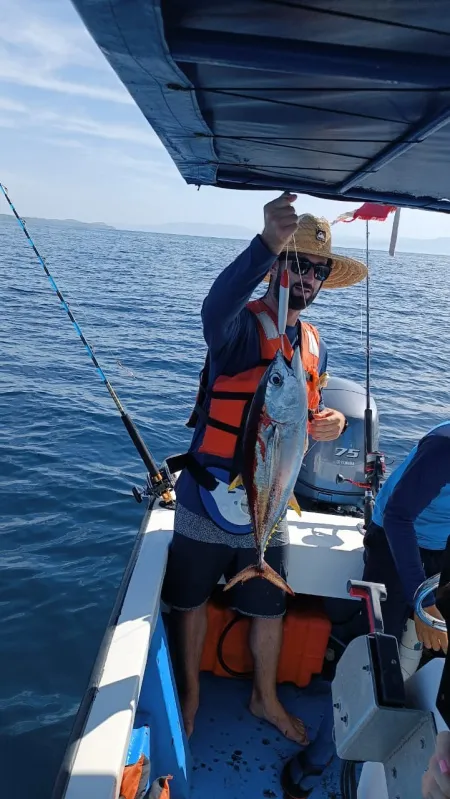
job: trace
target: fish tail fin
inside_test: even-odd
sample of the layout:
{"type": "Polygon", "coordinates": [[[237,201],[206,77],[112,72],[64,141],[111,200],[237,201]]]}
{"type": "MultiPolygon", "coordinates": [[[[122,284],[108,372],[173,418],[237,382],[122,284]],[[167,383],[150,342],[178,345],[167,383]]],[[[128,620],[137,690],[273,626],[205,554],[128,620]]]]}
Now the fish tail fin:
{"type": "Polygon", "coordinates": [[[234,490],[238,487],[243,485],[243,483],[241,475],[239,473],[233,480],[230,484],[228,488],[229,493],[230,492],[234,490]]]}
{"type": "Polygon", "coordinates": [[[224,588],[224,592],[225,591],[229,590],[237,584],[246,582],[251,579],[255,577],[262,576],[262,572],[258,568],[256,565],[246,567],[228,581],[224,588]]]}
{"type": "Polygon", "coordinates": [[[285,592],[295,597],[295,593],[293,590],[285,580],[268,564],[264,560],[263,567],[263,571],[261,576],[285,592]]]}
{"type": "Polygon", "coordinates": [[[264,561],[262,562],[261,567],[257,565],[247,567],[231,578],[224,588],[225,592],[237,584],[247,582],[247,581],[256,577],[262,578],[267,580],[285,592],[293,596],[296,594],[284,579],[270,566],[264,561]]]}
{"type": "Polygon", "coordinates": [[[288,507],[292,509],[297,513],[300,518],[302,514],[302,512],[300,506],[294,494],[293,494],[290,499],[288,503],[288,507]]]}

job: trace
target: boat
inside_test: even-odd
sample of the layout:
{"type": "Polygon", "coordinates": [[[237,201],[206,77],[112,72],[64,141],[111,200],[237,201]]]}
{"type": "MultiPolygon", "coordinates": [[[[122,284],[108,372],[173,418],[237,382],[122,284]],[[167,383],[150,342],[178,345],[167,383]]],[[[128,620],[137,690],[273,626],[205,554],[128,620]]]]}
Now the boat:
{"type": "MultiPolygon", "coordinates": [[[[441,167],[450,150],[448,87],[450,12],[442,0],[421,4],[376,0],[369,6],[322,0],[230,0],[213,3],[196,0],[72,0],[88,31],[162,142],[187,183],[245,190],[287,190],[329,199],[371,202],[446,212],[450,211],[446,171],[441,167]]],[[[223,671],[225,641],[212,648],[212,661],[202,670],[201,704],[194,734],[188,742],[184,733],[166,629],[170,609],[161,603],[161,590],[173,528],[174,464],[169,458],[134,496],[148,504],[92,675],[75,721],[67,752],[54,788],[53,799],[118,799],[128,767],[142,763],[142,796],[169,796],[173,799],[237,799],[243,796],[277,798],[284,794],[280,781],[284,766],[300,749],[246,711],[250,684],[223,671]]],[[[295,623],[313,619],[313,639],[320,627],[326,634],[306,677],[281,682],[280,694],[291,711],[300,706],[313,742],[318,738],[322,719],[332,712],[336,749],[312,787],[313,799],[358,795],[359,799],[419,796],[418,780],[433,749],[436,730],[447,727],[436,701],[444,660],[434,658],[406,681],[403,702],[390,703],[379,680],[385,654],[372,648],[374,637],[358,636],[337,656],[328,639],[332,627],[322,609],[324,598],[376,603],[377,597],[359,585],[363,568],[363,530],[366,490],[353,485],[365,480],[364,437],[371,419],[372,452],[377,452],[377,410],[373,397],[367,407],[364,388],[335,376],[324,391],[334,392],[333,406],[346,412],[351,421],[339,447],[327,443],[305,460],[296,491],[306,509],[300,519],[290,510],[289,581],[296,594],[313,602],[292,613],[295,623]]],[[[217,603],[210,611],[225,629],[226,612],[217,603]]],[[[237,625],[227,633],[238,641],[237,625]]]]}

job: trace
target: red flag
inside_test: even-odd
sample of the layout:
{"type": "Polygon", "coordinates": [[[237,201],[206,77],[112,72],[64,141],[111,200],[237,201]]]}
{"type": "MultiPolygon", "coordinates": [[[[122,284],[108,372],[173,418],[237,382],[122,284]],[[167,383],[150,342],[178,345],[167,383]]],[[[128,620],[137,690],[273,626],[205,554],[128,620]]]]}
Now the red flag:
{"type": "Polygon", "coordinates": [[[340,221],[345,222],[350,222],[359,219],[367,221],[371,220],[380,221],[385,221],[390,213],[394,212],[397,208],[395,206],[385,205],[381,205],[377,203],[373,203],[367,202],[353,212],[347,212],[342,214],[331,223],[334,224],[340,221]]]}

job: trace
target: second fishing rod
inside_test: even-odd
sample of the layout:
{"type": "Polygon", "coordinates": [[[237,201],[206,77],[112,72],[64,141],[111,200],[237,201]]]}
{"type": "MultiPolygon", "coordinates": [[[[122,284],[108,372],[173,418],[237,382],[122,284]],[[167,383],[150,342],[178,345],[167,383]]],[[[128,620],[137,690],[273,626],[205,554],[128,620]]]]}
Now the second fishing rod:
{"type": "MultiPolygon", "coordinates": [[[[10,197],[6,187],[0,182],[0,189],[35,255],[45,272],[52,288],[56,294],[74,327],[100,377],[120,414],[123,424],[146,468],[149,476],[149,489],[154,496],[160,497],[164,505],[172,505],[173,500],[170,491],[170,481],[166,474],[162,474],[161,471],[133,421],[127,413],[113,387],[107,378],[90,345],[84,335],[69,306],[52,275],[45,260],[37,248],[28,230],[25,222],[17,211],[10,197]]],[[[139,502],[142,498],[142,493],[133,487],[133,494],[139,502]]]]}

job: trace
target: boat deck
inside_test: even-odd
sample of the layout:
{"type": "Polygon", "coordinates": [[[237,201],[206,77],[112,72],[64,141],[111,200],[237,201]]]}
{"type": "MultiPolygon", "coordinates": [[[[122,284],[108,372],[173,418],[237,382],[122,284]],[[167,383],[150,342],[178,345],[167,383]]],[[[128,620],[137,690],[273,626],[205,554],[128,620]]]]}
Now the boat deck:
{"type": "MultiPolygon", "coordinates": [[[[284,762],[299,751],[298,745],[287,740],[271,725],[252,716],[247,708],[251,687],[250,681],[222,678],[204,673],[201,678],[201,703],[196,722],[196,727],[190,742],[192,757],[192,799],[204,799],[209,796],[218,799],[232,799],[265,797],[269,799],[282,799],[283,793],[280,783],[280,776],[284,762]]],[[[304,719],[311,741],[316,738],[323,715],[328,711],[331,701],[330,684],[320,679],[315,679],[306,690],[289,684],[279,686],[279,697],[290,712],[304,719]]],[[[336,757],[325,771],[320,783],[311,794],[311,799],[334,799],[339,796],[339,761],[336,757]]]]}
{"type": "MultiPolygon", "coordinates": [[[[84,799],[93,795],[98,799],[110,799],[120,782],[133,728],[148,723],[150,730],[150,756],[153,779],[164,774],[174,775],[170,788],[173,799],[237,799],[242,796],[276,799],[282,796],[280,777],[284,762],[300,749],[288,741],[268,724],[253,718],[247,709],[250,682],[202,674],[201,705],[194,734],[188,744],[185,738],[161,613],[160,594],[166,566],[168,549],[173,533],[173,511],[156,508],[145,517],[114,613],[101,663],[93,672],[92,699],[84,724],[84,732],[77,745],[75,760],[66,766],[70,777],[64,799],[84,799]]],[[[347,597],[346,586],[349,578],[359,579],[362,572],[362,536],[356,518],[304,512],[301,519],[290,513],[289,580],[295,592],[341,599],[347,597]]],[[[323,716],[331,702],[329,683],[316,679],[303,691],[287,684],[279,686],[280,699],[287,708],[306,722],[310,739],[314,741],[323,716]]],[[[315,799],[336,799],[339,795],[339,766],[337,758],[329,767],[311,795],[315,799]]]]}

